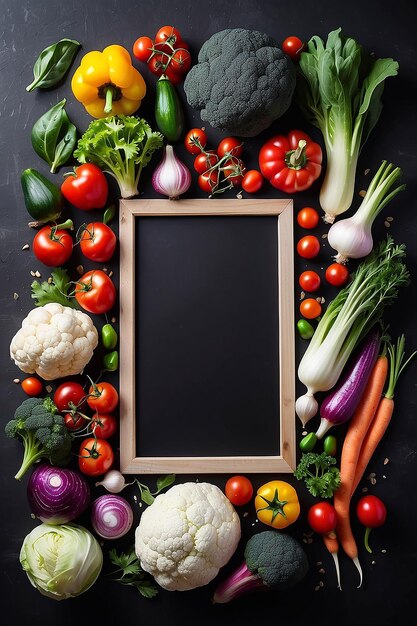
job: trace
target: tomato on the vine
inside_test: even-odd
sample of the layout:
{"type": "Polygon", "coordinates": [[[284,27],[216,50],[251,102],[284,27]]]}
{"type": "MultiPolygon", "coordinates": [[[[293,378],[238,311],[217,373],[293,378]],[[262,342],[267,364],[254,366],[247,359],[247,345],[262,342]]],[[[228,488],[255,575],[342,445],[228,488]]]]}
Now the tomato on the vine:
{"type": "Polygon", "coordinates": [[[203,174],[217,163],[219,159],[217,155],[212,149],[206,152],[202,152],[195,157],[194,164],[194,168],[199,174],[203,174]]]}
{"type": "Polygon", "coordinates": [[[297,217],[297,221],[298,225],[305,229],[313,229],[318,225],[319,221],[319,213],[314,208],[310,207],[304,207],[298,212],[297,217]]]}
{"type": "Polygon", "coordinates": [[[346,284],[350,277],[349,271],[345,265],[338,263],[333,263],[328,266],[325,272],[325,277],[328,283],[336,287],[340,287],[346,284]]]}
{"type": "Polygon", "coordinates": [[[43,384],[38,378],[34,377],[26,377],[21,383],[21,387],[24,392],[28,395],[32,397],[37,397],[42,393],[43,389],[43,384]]]}
{"type": "Polygon", "coordinates": [[[369,536],[372,528],[376,528],[382,526],[385,522],[387,514],[386,506],[381,499],[374,495],[365,495],[358,501],[356,509],[357,516],[359,520],[366,528],[364,540],[365,549],[371,554],[372,550],[369,545],[369,536]]]}
{"type": "Polygon", "coordinates": [[[110,310],[114,305],[116,301],[116,289],[114,284],[110,277],[102,270],[91,270],[86,273],[77,281],[75,291],[75,297],[79,305],[88,312],[95,314],[103,314],[110,310]]]}
{"type": "Polygon", "coordinates": [[[238,157],[242,154],[243,149],[243,145],[241,141],[234,137],[227,137],[222,139],[218,145],[217,149],[217,153],[220,158],[229,155],[233,156],[238,157]]]}
{"type": "Polygon", "coordinates": [[[319,254],[320,250],[320,243],[317,237],[313,235],[308,235],[303,237],[298,241],[297,246],[297,252],[299,256],[305,258],[310,259],[315,257],[319,254]]]}
{"type": "Polygon", "coordinates": [[[234,506],[241,506],[247,504],[251,499],[253,495],[253,486],[251,482],[246,476],[237,475],[228,479],[225,486],[225,495],[234,506]]]}
{"type": "Polygon", "coordinates": [[[89,432],[93,433],[95,437],[103,439],[109,439],[116,433],[117,429],[118,423],[116,419],[113,415],[109,414],[96,414],[91,420],[88,427],[89,432]]]}
{"type": "Polygon", "coordinates": [[[307,518],[308,523],[312,530],[321,535],[327,535],[335,530],[337,522],[337,515],[334,507],[330,502],[322,501],[312,505],[308,511],[307,518]]]}
{"type": "Polygon", "coordinates": [[[238,186],[241,185],[244,176],[246,172],[246,168],[242,160],[234,157],[230,157],[232,158],[226,160],[223,166],[223,174],[225,178],[230,183],[234,186],[238,186]]]}
{"type": "Polygon", "coordinates": [[[289,56],[293,61],[297,62],[299,59],[301,54],[305,47],[305,43],[297,36],[288,36],[282,43],[282,48],[283,52],[289,56]]]}
{"type": "Polygon", "coordinates": [[[144,62],[148,62],[149,59],[152,53],[153,43],[152,39],[146,36],[142,36],[135,41],[133,45],[133,56],[140,61],[144,62]]]}
{"type": "Polygon", "coordinates": [[[85,257],[96,262],[105,262],[110,260],[114,254],[117,242],[116,235],[110,227],[102,222],[92,222],[84,226],[83,225],[80,241],[80,248],[85,257]]]}
{"type": "Polygon", "coordinates": [[[105,414],[112,413],[117,408],[119,401],[119,396],[116,388],[110,382],[100,382],[91,385],[86,399],[88,406],[99,414],[105,414]]]}
{"type": "Polygon", "coordinates": [[[259,191],[262,187],[264,182],[264,178],[262,174],[257,170],[252,169],[246,172],[242,180],[242,189],[248,193],[255,193],[259,191]]]}
{"type": "Polygon", "coordinates": [[[83,387],[78,383],[74,381],[67,381],[60,384],[54,393],[53,400],[59,412],[63,415],[67,428],[72,431],[77,430],[85,424],[85,420],[81,413],[83,412],[86,402],[86,393],[83,387]]]}
{"type": "Polygon", "coordinates": [[[165,71],[166,65],[169,59],[166,55],[161,53],[162,54],[156,54],[149,60],[148,65],[149,68],[152,73],[157,76],[161,76],[165,71]]]}
{"type": "Polygon", "coordinates": [[[321,280],[319,275],[314,271],[310,270],[306,270],[300,274],[299,279],[299,284],[301,288],[305,291],[310,292],[314,292],[318,290],[321,284],[321,280]]]}
{"type": "Polygon", "coordinates": [[[181,82],[183,78],[181,74],[172,69],[170,62],[164,72],[165,76],[169,79],[171,83],[175,85],[180,83],[181,82]]]}
{"type": "Polygon", "coordinates": [[[187,49],[178,49],[173,53],[169,66],[174,71],[180,74],[184,74],[190,69],[191,65],[191,56],[187,49]]]}
{"type": "Polygon", "coordinates": [[[302,300],[299,308],[301,315],[307,319],[315,319],[321,315],[322,309],[321,305],[316,299],[312,298],[307,298],[302,300]]]}
{"type": "Polygon", "coordinates": [[[36,258],[44,264],[50,267],[56,267],[64,264],[71,256],[73,249],[73,240],[71,236],[65,228],[72,227],[72,221],[68,220],[66,223],[55,226],[45,226],[38,231],[35,236],[33,242],[33,251],[36,258]]]}
{"type": "Polygon", "coordinates": [[[210,193],[214,191],[218,185],[218,174],[215,170],[198,175],[198,184],[201,190],[205,192],[210,193]]]}
{"type": "Polygon", "coordinates": [[[180,32],[175,27],[171,26],[162,26],[157,32],[155,36],[154,41],[155,46],[159,49],[167,52],[171,52],[173,48],[178,48],[178,42],[182,42],[182,38],[180,32]]]}
{"type": "Polygon", "coordinates": [[[114,460],[114,453],[112,448],[107,440],[93,437],[91,437],[82,441],[80,446],[78,458],[79,468],[84,474],[91,476],[98,476],[104,474],[112,467],[114,460]]]}
{"type": "Polygon", "coordinates": [[[197,155],[201,152],[201,148],[205,147],[207,143],[207,136],[204,130],[200,128],[194,128],[187,132],[184,140],[184,144],[187,151],[191,154],[197,155]]]}

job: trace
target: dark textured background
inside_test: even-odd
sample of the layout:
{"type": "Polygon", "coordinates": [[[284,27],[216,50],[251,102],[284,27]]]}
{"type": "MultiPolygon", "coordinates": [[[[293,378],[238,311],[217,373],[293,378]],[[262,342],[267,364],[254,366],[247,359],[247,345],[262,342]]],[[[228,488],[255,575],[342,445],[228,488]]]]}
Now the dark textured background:
{"type": "MultiPolygon", "coordinates": [[[[409,351],[417,347],[414,306],[417,280],[416,225],[416,134],[415,9],[407,0],[339,3],[321,1],[296,3],[278,1],[192,2],[145,2],[117,0],[49,2],[45,0],[1,0],[0,97],[1,196],[0,249],[1,271],[0,344],[2,419],[4,425],[25,395],[12,380],[23,377],[8,357],[10,340],[33,304],[30,297],[31,269],[46,278],[50,271],[37,262],[31,251],[22,251],[23,245],[32,241],[34,232],[27,227],[28,216],[21,195],[20,176],[22,169],[32,166],[48,176],[48,168],[31,149],[30,133],[33,124],[46,109],[66,96],[68,114],[81,133],[91,121],[81,105],[75,101],[70,89],[70,78],[83,53],[117,42],[130,49],[137,36],[153,36],[160,26],[173,23],[189,42],[194,61],[202,43],[212,34],[227,27],[243,27],[262,30],[280,41],[292,33],[306,39],[315,34],[323,36],[339,26],[378,57],[391,56],[400,62],[400,76],[387,80],[382,117],[359,158],[356,192],[368,185],[365,169],[375,170],[384,158],[402,167],[407,188],[376,220],[373,238],[385,238],[384,215],[395,217],[390,230],[396,241],[407,244],[409,268],[414,279],[385,317],[394,336],[404,331],[409,351]],[[77,39],[83,46],[65,82],[54,89],[27,93],[24,87],[31,82],[33,62],[43,48],[64,37],[77,39]]],[[[327,620],[341,624],[382,625],[400,623],[408,612],[414,613],[417,554],[416,527],[417,499],[415,487],[417,436],[415,420],[416,363],[401,378],[397,391],[395,414],[390,429],[371,462],[378,481],[369,489],[385,501],[389,511],[386,526],[371,533],[374,555],[365,553],[361,541],[362,528],[353,521],[364,572],[364,586],[358,590],[355,569],[344,554],[340,555],[343,591],[337,591],[331,559],[315,535],[311,544],[304,544],[311,566],[305,581],[290,591],[248,597],[226,606],[212,606],[209,599],[216,584],[241,558],[245,541],[257,528],[251,506],[241,510],[243,537],[237,553],[215,582],[207,587],[184,593],[161,592],[153,601],[142,599],[134,590],[109,581],[108,544],[103,545],[106,569],[91,590],[81,597],[64,602],[49,601],[31,587],[17,559],[24,536],[35,526],[26,500],[25,481],[19,484],[13,478],[22,452],[18,444],[0,436],[0,479],[2,502],[1,529],[1,592],[3,610],[18,624],[52,625],[89,624],[112,620],[131,626],[142,623],[193,625],[265,622],[320,624],[327,620]],[[324,585],[315,591],[321,579],[324,585]]],[[[244,155],[248,167],[256,166],[257,151],[263,141],[274,133],[302,127],[320,141],[320,135],[306,125],[295,106],[262,135],[246,142],[244,155]]],[[[304,512],[288,531],[301,541],[307,529],[305,514],[312,501],[302,485],[289,476],[283,476],[297,487],[304,512]]],[[[322,273],[332,253],[323,240],[322,252],[312,263],[296,258],[296,275],[310,266],[322,273]]],[[[139,112],[154,125],[153,110],[154,77],[138,62],[150,90],[139,112]]],[[[318,207],[319,180],[310,191],[295,198],[295,211],[309,204],[318,207]]],[[[144,170],[141,187],[144,197],[156,197],[150,184],[151,166],[144,170]]],[[[68,267],[76,279],[75,267],[82,262],[87,270],[95,266],[75,252],[68,267]]],[[[99,351],[85,372],[95,377],[102,357],[99,351]]],[[[186,109],[188,126],[201,125],[198,113],[186,109]]],[[[228,476],[192,477],[211,481],[223,487],[228,476]]],[[[267,185],[258,197],[283,197],[267,185]]],[[[135,524],[141,515],[133,500],[136,490],[124,492],[135,508],[135,524]]],[[[194,183],[187,197],[206,197],[194,183]]],[[[209,142],[214,147],[220,135],[208,128],[209,142]]],[[[86,216],[67,210],[78,226],[86,216]]],[[[255,488],[271,476],[252,476],[255,488]]],[[[126,548],[133,538],[133,532],[116,546],[126,548]]],[[[70,163],[52,178],[59,184],[70,163]]],[[[306,346],[298,340],[296,348],[298,360],[306,346]]],[[[190,166],[192,161],[180,146],[178,152],[190,166]]],[[[335,294],[326,286],[322,289],[327,301],[335,294]]],[[[108,267],[114,270],[117,281],[117,255],[108,267]]],[[[356,193],[352,210],[359,206],[360,198],[356,193]]],[[[177,476],[178,483],[191,477],[177,476]]],[[[296,239],[302,234],[295,225],[296,239]]],[[[185,103],[182,86],[178,90],[185,103]]],[[[87,514],[81,521],[89,525],[87,514]]],[[[149,477],[152,488],[156,477],[149,477]]],[[[296,303],[300,291],[295,287],[296,303]]],[[[117,383],[117,375],[108,378],[117,383]]],[[[104,320],[96,318],[97,327],[104,320]]]]}

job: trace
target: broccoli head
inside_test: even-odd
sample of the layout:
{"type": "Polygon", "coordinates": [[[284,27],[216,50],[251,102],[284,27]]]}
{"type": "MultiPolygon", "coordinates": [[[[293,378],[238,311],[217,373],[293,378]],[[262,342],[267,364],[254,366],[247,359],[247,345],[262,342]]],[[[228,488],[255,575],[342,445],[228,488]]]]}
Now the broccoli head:
{"type": "Polygon", "coordinates": [[[226,579],[218,588],[213,597],[213,603],[226,603],[246,593],[262,589],[270,589],[285,590],[295,585],[303,579],[309,568],[308,559],[300,543],[288,534],[273,530],[267,530],[252,536],[247,542],[244,553],[244,560],[241,566],[226,579]]]}
{"type": "Polygon", "coordinates": [[[57,414],[57,409],[49,397],[44,399],[36,398],[30,398],[26,400],[16,409],[14,418],[5,425],[5,432],[8,437],[22,440],[24,448],[24,453],[21,467],[15,476],[17,480],[21,479],[32,465],[41,459],[46,458],[51,464],[64,466],[69,463],[72,444],[72,437],[66,427],[64,418],[57,414]]]}
{"type": "Polygon", "coordinates": [[[226,133],[244,137],[256,136],[287,111],[291,103],[296,84],[296,69],[290,58],[284,54],[274,39],[261,32],[237,28],[220,31],[214,34],[203,44],[198,55],[198,63],[191,68],[184,81],[184,89],[189,106],[200,110],[201,120],[226,133]]]}

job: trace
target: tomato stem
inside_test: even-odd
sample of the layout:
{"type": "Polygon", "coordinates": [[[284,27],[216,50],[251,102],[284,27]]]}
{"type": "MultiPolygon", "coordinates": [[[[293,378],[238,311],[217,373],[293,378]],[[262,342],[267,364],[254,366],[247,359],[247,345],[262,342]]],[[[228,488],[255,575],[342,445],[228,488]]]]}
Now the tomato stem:
{"type": "Polygon", "coordinates": [[[364,544],[367,551],[371,554],[372,554],[372,550],[369,545],[369,536],[371,531],[371,527],[366,527],[364,540],[364,544]]]}

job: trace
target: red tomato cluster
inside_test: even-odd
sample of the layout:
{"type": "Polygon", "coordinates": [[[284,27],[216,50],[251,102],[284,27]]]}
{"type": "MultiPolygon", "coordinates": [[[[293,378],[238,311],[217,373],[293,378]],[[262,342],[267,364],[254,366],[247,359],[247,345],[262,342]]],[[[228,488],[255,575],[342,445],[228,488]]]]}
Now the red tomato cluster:
{"type": "Polygon", "coordinates": [[[151,72],[157,76],[164,74],[175,84],[180,83],[191,66],[191,56],[188,49],[188,44],[183,40],[179,31],[174,26],[163,26],[158,30],[153,41],[150,37],[144,36],[137,39],[133,45],[133,54],[139,61],[147,63],[151,72]]]}

